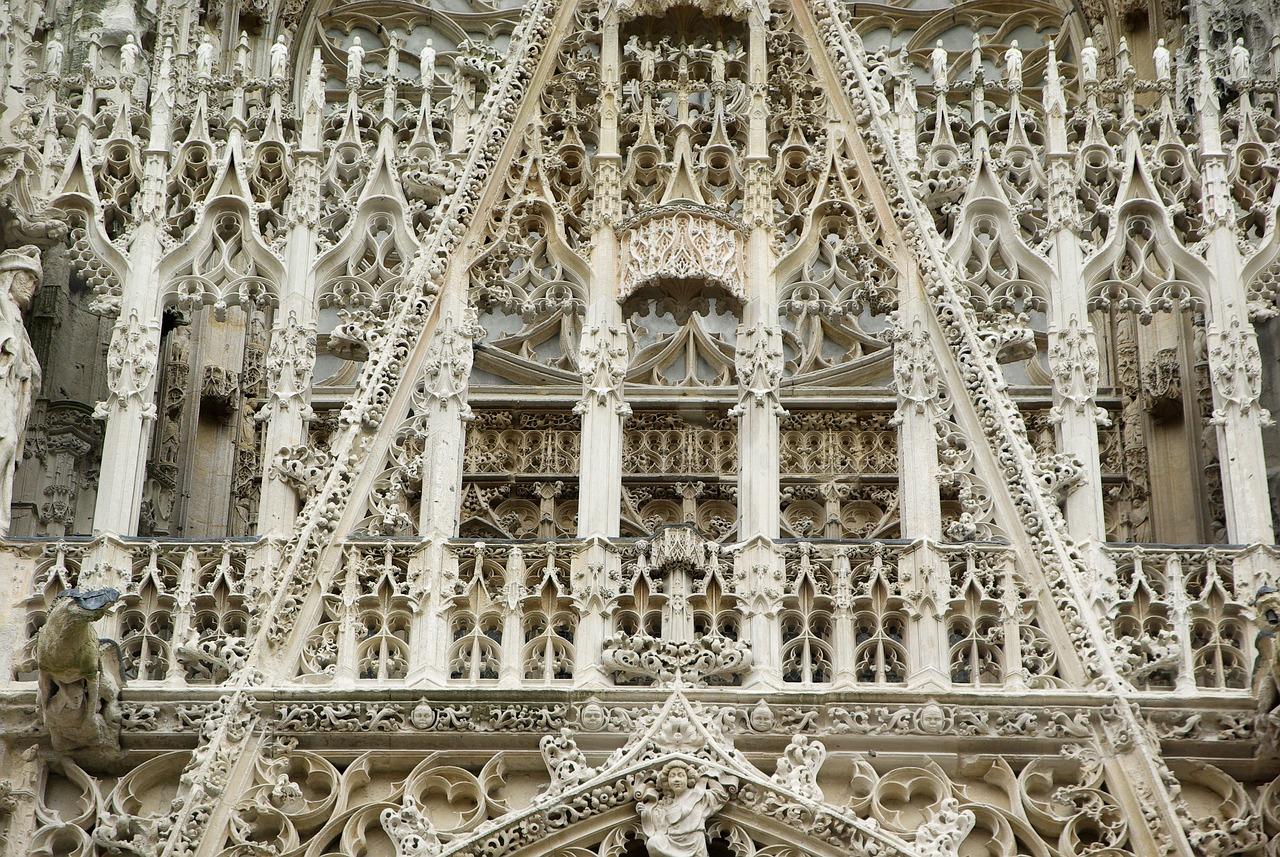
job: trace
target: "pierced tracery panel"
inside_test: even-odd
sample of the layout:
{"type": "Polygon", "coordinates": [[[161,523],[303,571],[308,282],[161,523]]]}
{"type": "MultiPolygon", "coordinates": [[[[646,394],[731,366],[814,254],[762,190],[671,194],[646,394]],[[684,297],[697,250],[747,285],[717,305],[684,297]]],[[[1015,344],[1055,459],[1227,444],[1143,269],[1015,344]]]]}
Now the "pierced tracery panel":
{"type": "Polygon", "coordinates": [[[700,418],[689,412],[636,411],[624,424],[622,465],[623,477],[622,519],[624,535],[649,534],[662,525],[690,523],[717,539],[726,539],[735,531],[737,516],[737,421],[716,411],[705,412],[700,418]]]}
{"type": "Polygon", "coordinates": [[[901,685],[908,680],[908,607],[898,573],[899,549],[879,542],[850,544],[798,542],[788,545],[784,553],[787,584],[780,616],[783,645],[783,680],[789,683],[828,683],[870,685],[901,685]]]}
{"type": "Polygon", "coordinates": [[[1237,554],[1217,550],[1171,551],[1113,546],[1107,551],[1116,563],[1115,578],[1119,597],[1110,615],[1121,643],[1126,677],[1138,687],[1190,689],[1196,687],[1219,690],[1240,689],[1249,686],[1253,645],[1244,592],[1237,595],[1235,579],[1237,554]]]}
{"type": "Polygon", "coordinates": [[[503,538],[522,539],[572,537],[576,531],[580,436],[578,416],[561,412],[479,409],[474,420],[467,424],[459,535],[468,538],[503,538]]]}
{"type": "Polygon", "coordinates": [[[387,542],[354,542],[346,544],[342,565],[324,591],[321,620],[309,635],[302,654],[299,676],[310,681],[351,680],[403,681],[413,666],[412,651],[415,622],[420,610],[423,586],[413,556],[414,546],[387,542]]]}
{"type": "Polygon", "coordinates": [[[577,604],[572,597],[569,566],[573,546],[554,543],[520,545],[455,542],[451,551],[457,559],[457,574],[449,594],[451,603],[446,620],[449,628],[448,675],[452,680],[470,683],[551,684],[573,679],[576,635],[578,622],[577,604]]]}
{"type": "Polygon", "coordinates": [[[890,424],[892,414],[885,412],[843,411],[792,411],[780,421],[781,517],[784,535],[802,538],[893,538],[898,532],[897,485],[898,478],[897,431],[890,424]]]}
{"type": "Polygon", "coordinates": [[[1018,569],[1014,556],[1008,550],[973,547],[961,549],[947,548],[945,555],[949,571],[949,597],[946,613],[951,679],[954,684],[978,687],[1016,687],[1049,688],[1063,686],[1058,674],[1058,660],[1053,641],[1041,626],[1040,593],[1033,590],[1018,569]]]}

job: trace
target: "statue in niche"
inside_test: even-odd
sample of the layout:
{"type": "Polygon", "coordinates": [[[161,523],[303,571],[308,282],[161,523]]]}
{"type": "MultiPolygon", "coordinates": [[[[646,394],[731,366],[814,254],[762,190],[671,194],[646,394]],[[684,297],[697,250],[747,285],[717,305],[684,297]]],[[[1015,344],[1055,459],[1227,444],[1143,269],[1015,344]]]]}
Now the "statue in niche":
{"type": "Polygon", "coordinates": [[[676,760],[667,764],[653,777],[642,782],[637,789],[637,809],[649,857],[708,857],[706,825],[711,816],[720,811],[737,789],[737,781],[726,782],[708,775],[699,776],[686,762],[676,760]]]}
{"type": "Polygon", "coordinates": [[[23,315],[30,307],[35,292],[40,284],[43,272],[38,248],[28,245],[0,253],[0,398],[6,405],[0,409],[0,537],[9,533],[13,483],[17,466],[21,462],[25,429],[34,405],[34,398],[40,386],[41,370],[23,321],[23,315]]]}

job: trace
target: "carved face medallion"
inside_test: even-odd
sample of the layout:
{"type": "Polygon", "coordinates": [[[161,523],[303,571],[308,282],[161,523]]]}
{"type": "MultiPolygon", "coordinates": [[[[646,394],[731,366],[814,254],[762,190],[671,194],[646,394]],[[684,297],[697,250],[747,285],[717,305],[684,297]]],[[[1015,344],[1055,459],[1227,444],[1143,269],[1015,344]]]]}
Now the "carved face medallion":
{"type": "Polygon", "coordinates": [[[923,708],[919,715],[919,725],[921,730],[929,734],[939,734],[943,732],[946,726],[946,716],[941,707],[931,702],[923,708]]]}
{"type": "Polygon", "coordinates": [[[605,712],[599,704],[591,702],[581,708],[579,716],[581,727],[586,730],[594,732],[598,731],[604,727],[606,720],[605,712]]]}
{"type": "Polygon", "coordinates": [[[752,708],[749,715],[749,722],[752,729],[758,732],[767,732],[773,728],[776,722],[776,719],[769,705],[762,700],[757,705],[752,708]]]}
{"type": "Polygon", "coordinates": [[[410,721],[415,728],[424,730],[431,729],[435,722],[436,718],[436,714],[430,705],[424,700],[417,704],[411,713],[410,717],[410,721]]]}

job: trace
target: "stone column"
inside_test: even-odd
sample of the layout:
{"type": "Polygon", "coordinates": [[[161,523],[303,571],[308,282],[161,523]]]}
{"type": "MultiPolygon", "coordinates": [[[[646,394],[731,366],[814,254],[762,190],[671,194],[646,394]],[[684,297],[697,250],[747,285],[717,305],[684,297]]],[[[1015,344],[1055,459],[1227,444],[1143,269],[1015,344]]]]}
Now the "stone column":
{"type": "Polygon", "coordinates": [[[1057,427],[1058,449],[1079,461],[1081,482],[1067,496],[1065,512],[1069,533],[1081,543],[1097,543],[1105,540],[1100,457],[1097,427],[1108,423],[1106,412],[1094,403],[1099,381],[1099,356],[1094,332],[1088,314],[1086,287],[1083,277],[1083,251],[1078,237],[1079,211],[1075,193],[1077,178],[1065,128],[1066,100],[1061,87],[1054,48],[1050,42],[1043,98],[1048,130],[1046,152],[1049,198],[1049,228],[1053,238],[1053,258],[1057,279],[1049,285],[1051,308],[1048,355],[1053,376],[1054,402],[1050,417],[1057,427]]]}
{"type": "Polygon", "coordinates": [[[620,93],[619,25],[615,8],[606,18],[603,28],[601,56],[600,134],[596,160],[595,210],[597,214],[591,253],[591,267],[586,324],[580,345],[578,368],[583,380],[583,395],[575,410],[582,418],[579,467],[578,537],[618,536],[620,524],[623,419],[631,410],[623,399],[623,385],[628,362],[628,347],[621,309],[617,301],[619,244],[614,228],[621,214],[621,159],[618,149],[618,117],[620,93]]]}
{"type": "MultiPolygon", "coordinates": [[[[138,524],[148,448],[156,409],[154,398],[159,347],[162,286],[159,273],[163,249],[161,238],[171,146],[171,49],[166,45],[152,86],[150,137],[143,161],[137,224],[128,254],[128,270],[123,285],[118,319],[115,325],[107,355],[108,400],[98,403],[94,416],[106,420],[98,491],[94,516],[94,531],[121,534],[134,534],[138,524]]],[[[131,111],[126,94],[121,114],[131,111]]],[[[122,80],[120,90],[127,94],[129,82],[122,80]]]]}
{"type": "MultiPolygon", "coordinates": [[[[1206,260],[1212,273],[1209,300],[1208,356],[1214,403],[1212,423],[1216,426],[1229,540],[1234,543],[1270,543],[1273,539],[1261,426],[1271,419],[1261,405],[1261,359],[1255,332],[1248,313],[1246,288],[1241,273],[1243,268],[1234,228],[1234,206],[1228,182],[1228,156],[1223,147],[1218,102],[1204,46],[1209,43],[1204,9],[1201,14],[1199,111],[1201,166],[1204,183],[1204,202],[1208,232],[1205,238],[1206,260]]],[[[1247,586],[1250,581],[1236,581],[1247,586]]]]}
{"type": "Polygon", "coordinates": [[[740,399],[729,415],[738,417],[738,538],[747,545],[735,556],[736,576],[747,584],[738,594],[755,663],[749,683],[753,686],[774,687],[781,684],[781,632],[779,622],[783,593],[783,561],[772,544],[779,535],[780,417],[785,413],[778,396],[783,370],[783,353],[774,276],[775,260],[771,240],[772,212],[772,178],[767,140],[767,78],[766,27],[754,8],[748,18],[750,33],[747,61],[748,87],[751,94],[745,176],[744,219],[748,231],[744,257],[745,303],[735,346],[735,363],[740,399]]]}
{"type": "Polygon", "coordinates": [[[592,537],[573,558],[571,572],[573,598],[579,616],[574,642],[575,662],[574,667],[575,687],[599,687],[608,685],[600,666],[600,656],[607,628],[607,611],[614,598],[614,588],[621,575],[620,558],[604,537],[592,537]]]}
{"type": "Polygon", "coordinates": [[[901,594],[907,600],[909,628],[907,637],[908,685],[920,688],[949,688],[948,654],[944,621],[948,577],[945,562],[931,544],[941,538],[941,518],[936,423],[939,418],[939,380],[934,349],[929,334],[923,287],[915,265],[900,267],[907,279],[900,290],[898,318],[888,334],[894,346],[894,375],[898,404],[894,420],[898,430],[899,490],[901,536],[922,541],[897,556],[901,594]]]}
{"type": "MultiPolygon", "coordinates": [[[[319,210],[321,162],[321,123],[324,108],[323,69],[318,50],[314,53],[303,104],[303,127],[295,161],[296,173],[288,210],[290,229],[286,242],[286,279],[282,286],[280,304],[274,323],[266,362],[269,400],[257,417],[268,420],[263,457],[262,492],[259,507],[258,532],[271,537],[286,537],[291,531],[300,505],[296,491],[284,481],[275,466],[278,451],[302,443],[306,421],[311,414],[308,402],[315,358],[314,303],[315,282],[312,262],[316,255],[316,227],[319,210]]],[[[276,82],[271,98],[278,101],[283,82],[276,82]]]]}
{"type": "Polygon", "coordinates": [[[738,416],[738,490],[739,539],[745,541],[757,537],[774,540],[779,534],[779,417],[785,413],[777,396],[784,366],[774,273],[775,261],[771,242],[772,186],[767,140],[765,91],[767,79],[766,37],[764,24],[753,10],[749,19],[751,29],[748,56],[749,89],[752,93],[746,162],[744,217],[748,231],[744,263],[746,299],[735,348],[735,364],[739,387],[739,403],[729,414],[738,416]]]}
{"type": "Polygon", "coordinates": [[[424,435],[422,494],[419,523],[419,535],[432,540],[447,540],[457,534],[466,424],[472,417],[466,397],[473,356],[473,343],[483,333],[473,309],[466,305],[466,265],[451,266],[441,297],[440,322],[433,335],[429,353],[424,363],[420,389],[415,394],[414,408],[420,413],[424,435]]]}

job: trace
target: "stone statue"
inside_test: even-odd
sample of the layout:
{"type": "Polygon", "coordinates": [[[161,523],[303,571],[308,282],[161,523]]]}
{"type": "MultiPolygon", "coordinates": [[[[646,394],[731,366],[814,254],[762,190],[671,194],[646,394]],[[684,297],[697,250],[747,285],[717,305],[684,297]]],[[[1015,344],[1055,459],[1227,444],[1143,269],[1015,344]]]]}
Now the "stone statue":
{"type": "Polygon", "coordinates": [[[1243,38],[1237,38],[1230,52],[1229,61],[1231,76],[1237,81],[1242,81],[1249,78],[1251,73],[1251,55],[1249,50],[1245,47],[1243,38]]]}
{"type": "Polygon", "coordinates": [[[930,54],[930,64],[933,83],[939,87],[946,85],[948,77],[948,52],[943,45],[942,40],[937,40],[934,48],[930,54]]]}
{"type": "Polygon", "coordinates": [[[34,638],[34,667],[38,672],[38,700],[55,750],[62,752],[85,749],[118,751],[120,722],[118,699],[121,683],[119,650],[114,641],[98,639],[91,624],[105,615],[108,609],[120,599],[121,593],[112,587],[94,590],[69,589],[56,596],[45,622],[34,638]]]}
{"type": "Polygon", "coordinates": [[[717,40],[714,48],[707,52],[710,59],[711,80],[712,86],[723,86],[726,81],[726,75],[727,65],[730,55],[721,41],[717,40]]]}
{"type": "Polygon", "coordinates": [[[434,84],[436,55],[432,39],[428,38],[419,55],[419,65],[421,82],[424,89],[428,89],[434,84]]]}
{"type": "Polygon", "coordinates": [[[269,61],[270,77],[274,79],[284,79],[287,75],[288,48],[286,44],[285,36],[280,34],[269,50],[269,61]]]}
{"type": "Polygon", "coordinates": [[[62,66],[65,50],[64,46],[55,33],[46,45],[45,58],[43,69],[44,73],[54,75],[60,74],[62,66]]]}
{"type": "Polygon", "coordinates": [[[649,857],[708,857],[708,847],[706,835],[706,822],[725,805],[730,797],[730,789],[736,789],[736,782],[724,783],[709,776],[699,777],[685,762],[677,760],[669,763],[658,773],[655,784],[647,782],[637,790],[637,808],[649,857]]]}
{"type": "Polygon", "coordinates": [[[204,33],[196,51],[196,73],[198,78],[207,80],[212,77],[214,68],[214,56],[215,50],[209,33],[204,33]]]}
{"type": "Polygon", "coordinates": [[[0,536],[7,535],[10,521],[13,482],[17,466],[22,461],[24,433],[41,380],[41,370],[23,322],[23,315],[29,308],[43,275],[39,250],[30,244],[20,248],[0,253],[0,396],[6,405],[0,409],[0,536]]]}
{"type": "Polygon", "coordinates": [[[625,46],[624,52],[635,57],[639,61],[642,81],[647,83],[654,80],[656,72],[656,64],[659,54],[657,50],[647,44],[643,46],[639,45],[638,36],[632,35],[625,46]]]}
{"type": "Polygon", "coordinates": [[[975,826],[976,820],[974,813],[969,810],[961,810],[958,799],[947,797],[942,800],[937,810],[931,818],[918,828],[915,841],[916,851],[922,857],[958,857],[960,846],[975,826]]]}
{"type": "Polygon", "coordinates": [[[1275,734],[1278,723],[1277,711],[1280,707],[1280,636],[1280,591],[1273,587],[1264,585],[1258,589],[1254,603],[1258,632],[1256,641],[1257,659],[1255,663],[1254,688],[1257,699],[1260,734],[1275,734]]]}
{"type": "Polygon", "coordinates": [[[1093,83],[1098,81],[1098,65],[1099,53],[1093,42],[1093,38],[1086,38],[1080,53],[1080,70],[1082,80],[1086,83],[1093,83]]]}
{"type": "Polygon", "coordinates": [[[1022,83],[1023,56],[1016,39],[1011,42],[1010,48],[1004,54],[1006,73],[1006,80],[1011,87],[1021,87],[1022,83]]]}
{"type": "Polygon", "coordinates": [[[360,36],[356,34],[352,45],[348,50],[347,69],[348,85],[359,85],[362,76],[363,58],[365,53],[360,36]]]}
{"type": "Polygon", "coordinates": [[[1156,46],[1153,51],[1153,59],[1157,81],[1166,81],[1171,80],[1172,64],[1172,59],[1171,54],[1165,44],[1165,40],[1162,38],[1157,41],[1156,46]]]}
{"type": "Polygon", "coordinates": [[[121,77],[131,77],[136,75],[140,53],[140,49],[133,34],[129,34],[120,49],[119,62],[119,73],[121,77]]]}

